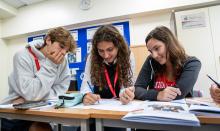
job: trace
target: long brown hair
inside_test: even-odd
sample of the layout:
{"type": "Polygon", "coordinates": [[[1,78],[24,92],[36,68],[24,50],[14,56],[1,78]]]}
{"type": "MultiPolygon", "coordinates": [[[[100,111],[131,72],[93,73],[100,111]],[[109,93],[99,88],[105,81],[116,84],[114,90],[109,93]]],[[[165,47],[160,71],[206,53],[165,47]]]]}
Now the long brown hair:
{"type": "Polygon", "coordinates": [[[99,55],[97,47],[97,44],[103,41],[112,42],[116,48],[118,48],[117,58],[118,74],[118,78],[119,86],[123,85],[124,87],[130,86],[133,84],[132,81],[132,76],[133,74],[131,70],[130,61],[130,52],[127,44],[123,37],[116,28],[112,25],[103,25],[105,26],[101,26],[95,33],[93,37],[92,43],[91,58],[91,78],[92,84],[99,86],[100,89],[106,86],[106,82],[104,74],[104,67],[103,58],[99,55]]]}
{"type": "MultiPolygon", "coordinates": [[[[163,26],[159,26],[152,30],[148,35],[145,40],[146,45],[147,44],[149,40],[153,38],[160,41],[164,43],[166,47],[167,53],[166,57],[168,58],[168,56],[172,65],[175,70],[175,77],[178,78],[182,70],[183,65],[187,58],[188,57],[184,49],[179,42],[172,32],[167,27],[163,26]]],[[[165,72],[166,66],[167,65],[160,65],[155,67],[159,69],[156,69],[158,74],[162,74],[165,72]]]]}

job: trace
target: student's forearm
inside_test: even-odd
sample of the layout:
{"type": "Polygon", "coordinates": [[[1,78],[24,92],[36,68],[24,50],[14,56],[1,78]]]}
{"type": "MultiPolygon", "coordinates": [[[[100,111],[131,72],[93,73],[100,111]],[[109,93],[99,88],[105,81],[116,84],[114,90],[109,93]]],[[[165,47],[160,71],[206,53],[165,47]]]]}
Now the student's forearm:
{"type": "Polygon", "coordinates": [[[144,100],[157,100],[158,91],[152,89],[148,90],[144,88],[140,87],[135,87],[135,99],[144,100]]]}

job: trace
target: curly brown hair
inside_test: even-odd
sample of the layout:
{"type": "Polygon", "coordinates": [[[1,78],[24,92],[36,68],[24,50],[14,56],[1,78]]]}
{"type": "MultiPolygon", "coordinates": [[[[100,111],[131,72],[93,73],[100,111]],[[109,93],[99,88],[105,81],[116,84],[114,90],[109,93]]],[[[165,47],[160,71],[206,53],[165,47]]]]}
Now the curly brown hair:
{"type": "MultiPolygon", "coordinates": [[[[146,45],[147,44],[149,40],[153,38],[162,42],[165,44],[167,51],[167,59],[169,56],[170,61],[172,65],[175,70],[175,77],[178,78],[182,70],[183,65],[186,60],[188,56],[185,52],[184,48],[181,45],[177,39],[171,31],[171,30],[164,26],[158,26],[149,33],[145,40],[146,45]]],[[[157,71],[156,75],[165,73],[166,65],[160,65],[155,67],[157,71]]]]}
{"type": "Polygon", "coordinates": [[[69,52],[74,52],[76,47],[76,43],[73,37],[70,32],[62,27],[58,27],[56,28],[50,29],[44,38],[44,46],[46,43],[46,39],[49,37],[52,43],[56,42],[60,42],[59,43],[64,45],[66,48],[66,46],[69,47],[68,53],[69,52]]]}
{"type": "Polygon", "coordinates": [[[103,25],[105,26],[101,26],[95,33],[93,37],[92,43],[91,58],[91,78],[92,84],[99,86],[100,89],[106,86],[106,82],[104,74],[104,67],[103,58],[99,55],[97,46],[98,44],[99,43],[104,41],[108,42],[112,42],[117,49],[118,47],[117,59],[118,73],[118,78],[119,86],[123,86],[127,87],[132,85],[132,78],[133,74],[131,70],[130,61],[130,51],[128,46],[122,35],[120,33],[113,25],[103,25]]]}

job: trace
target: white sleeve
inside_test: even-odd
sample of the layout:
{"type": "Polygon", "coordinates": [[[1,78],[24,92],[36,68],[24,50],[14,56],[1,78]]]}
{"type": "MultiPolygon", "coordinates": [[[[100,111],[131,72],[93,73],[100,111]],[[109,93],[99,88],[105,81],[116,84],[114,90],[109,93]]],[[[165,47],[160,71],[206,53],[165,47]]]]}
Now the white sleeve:
{"type": "Polygon", "coordinates": [[[13,68],[14,70],[12,74],[9,78],[9,84],[14,90],[18,94],[26,100],[28,101],[39,100],[40,100],[48,96],[50,92],[56,78],[57,67],[58,66],[48,59],[47,58],[45,64],[41,65],[40,70],[35,73],[34,74],[35,62],[34,64],[30,56],[31,55],[26,54],[29,52],[19,52],[15,54],[13,61],[13,68]],[[16,81],[15,82],[15,83],[12,82],[16,81]]]}
{"type": "Polygon", "coordinates": [[[85,69],[84,75],[81,86],[80,91],[80,93],[85,94],[91,92],[92,92],[92,91],[89,86],[88,83],[89,83],[92,88],[94,87],[91,82],[91,73],[90,75],[91,67],[91,56],[90,54],[87,58],[85,69]]]}
{"type": "Polygon", "coordinates": [[[130,58],[131,70],[133,74],[132,80],[133,86],[135,84],[136,78],[135,69],[136,67],[135,62],[135,58],[133,53],[131,51],[130,56],[130,58]]]}

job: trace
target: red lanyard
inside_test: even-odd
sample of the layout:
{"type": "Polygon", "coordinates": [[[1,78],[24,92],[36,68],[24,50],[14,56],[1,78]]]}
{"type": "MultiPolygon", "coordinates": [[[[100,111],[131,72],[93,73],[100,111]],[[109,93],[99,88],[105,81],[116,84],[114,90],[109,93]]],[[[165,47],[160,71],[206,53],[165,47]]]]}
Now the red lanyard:
{"type": "Polygon", "coordinates": [[[104,70],[105,74],[105,77],[107,81],[108,85],[109,88],[113,96],[113,97],[117,97],[115,91],[116,83],[118,79],[118,67],[117,65],[114,79],[114,88],[113,88],[111,83],[110,80],[108,72],[106,68],[106,66],[104,70]]]}
{"type": "Polygon", "coordinates": [[[32,50],[30,46],[29,45],[28,50],[33,56],[35,61],[35,62],[37,70],[38,72],[40,68],[40,65],[37,57],[33,51],[32,50]]]}

